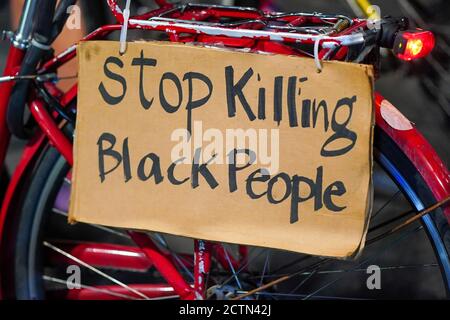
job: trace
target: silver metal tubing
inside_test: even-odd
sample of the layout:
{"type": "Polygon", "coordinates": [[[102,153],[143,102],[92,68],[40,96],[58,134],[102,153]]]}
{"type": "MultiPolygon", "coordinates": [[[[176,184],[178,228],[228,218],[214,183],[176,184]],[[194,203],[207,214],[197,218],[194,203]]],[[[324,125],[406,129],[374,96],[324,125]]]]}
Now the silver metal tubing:
{"type": "Polygon", "coordinates": [[[20,21],[18,29],[13,38],[13,45],[21,49],[26,49],[28,42],[31,37],[33,22],[33,17],[35,16],[38,5],[41,0],[26,0],[24,4],[20,21]]]}

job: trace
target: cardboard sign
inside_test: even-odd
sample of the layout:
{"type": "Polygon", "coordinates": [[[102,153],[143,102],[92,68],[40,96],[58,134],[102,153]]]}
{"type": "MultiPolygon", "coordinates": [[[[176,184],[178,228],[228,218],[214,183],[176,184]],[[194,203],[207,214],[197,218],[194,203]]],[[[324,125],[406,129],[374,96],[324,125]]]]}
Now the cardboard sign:
{"type": "Polygon", "coordinates": [[[355,254],[363,246],[371,203],[372,132],[373,126],[372,92],[373,86],[371,66],[324,61],[323,72],[318,74],[312,59],[277,55],[265,55],[158,42],[130,42],[125,55],[119,55],[119,42],[82,42],[78,48],[79,64],[79,90],[70,220],[118,227],[149,230],[201,239],[276,248],[325,256],[347,257],[355,254]]]}

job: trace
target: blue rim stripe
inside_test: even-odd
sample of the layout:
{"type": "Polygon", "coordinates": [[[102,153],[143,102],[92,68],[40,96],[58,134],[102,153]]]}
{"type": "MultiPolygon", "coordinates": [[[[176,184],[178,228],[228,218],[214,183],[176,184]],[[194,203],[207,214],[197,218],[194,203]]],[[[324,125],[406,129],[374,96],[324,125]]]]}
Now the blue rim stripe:
{"type": "MultiPolygon", "coordinates": [[[[429,214],[428,214],[421,218],[423,223],[427,229],[433,241],[434,245],[439,257],[441,264],[445,274],[445,278],[444,280],[447,284],[447,290],[450,291],[450,260],[444,244],[442,240],[434,222],[429,214]]],[[[387,171],[388,171],[395,180],[402,188],[410,200],[414,205],[417,211],[423,210],[425,208],[422,202],[406,180],[404,178],[394,165],[391,163],[387,157],[380,153],[376,154],[379,164],[387,171]]]]}

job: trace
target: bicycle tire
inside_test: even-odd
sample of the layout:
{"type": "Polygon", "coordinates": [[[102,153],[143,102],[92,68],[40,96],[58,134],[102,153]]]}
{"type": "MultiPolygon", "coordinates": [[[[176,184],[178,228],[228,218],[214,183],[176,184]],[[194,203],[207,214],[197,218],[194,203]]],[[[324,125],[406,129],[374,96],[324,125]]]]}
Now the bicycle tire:
{"type": "Polygon", "coordinates": [[[6,192],[9,181],[9,175],[5,167],[1,169],[0,170],[0,204],[2,203],[4,196],[6,192]]]}
{"type": "MultiPolygon", "coordinates": [[[[69,168],[62,156],[52,147],[48,147],[37,164],[30,182],[28,190],[20,207],[20,219],[15,239],[9,239],[14,246],[14,257],[13,261],[15,273],[12,278],[14,282],[14,298],[21,299],[45,299],[42,282],[42,278],[36,265],[39,261],[40,254],[38,245],[45,220],[45,214],[48,210],[49,205],[53,205],[54,198],[69,168]]],[[[376,128],[375,141],[375,148],[379,151],[378,162],[394,180],[417,210],[435,204],[436,200],[417,170],[392,139],[379,128],[376,128]]],[[[443,215],[442,210],[438,209],[431,214],[424,217],[422,223],[434,248],[436,257],[439,262],[444,285],[448,296],[450,285],[450,227],[443,215]]]]}

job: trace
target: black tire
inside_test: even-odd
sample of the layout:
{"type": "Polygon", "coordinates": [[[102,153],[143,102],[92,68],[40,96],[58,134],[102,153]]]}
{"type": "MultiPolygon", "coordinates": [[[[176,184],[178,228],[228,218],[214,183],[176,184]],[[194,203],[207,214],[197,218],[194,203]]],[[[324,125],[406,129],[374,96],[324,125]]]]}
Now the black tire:
{"type": "Polygon", "coordinates": [[[4,168],[0,169],[0,206],[2,202],[9,182],[9,175],[6,169],[7,168],[4,168]]]}
{"type": "MultiPolygon", "coordinates": [[[[45,214],[53,203],[57,192],[66,174],[70,168],[54,148],[48,147],[36,167],[35,172],[30,182],[28,191],[20,208],[20,220],[18,224],[18,229],[10,243],[14,243],[14,259],[12,259],[14,266],[14,284],[15,298],[22,299],[45,299],[41,277],[41,271],[39,267],[40,247],[37,243],[41,243],[41,233],[45,228],[45,214]]],[[[433,205],[436,201],[427,185],[410,161],[386,134],[376,129],[375,148],[395,166],[398,171],[411,187],[424,206],[433,205]]],[[[436,256],[441,266],[441,272],[447,292],[450,285],[449,253],[450,245],[450,228],[443,214],[442,210],[438,209],[431,214],[428,223],[422,222],[426,228],[429,238],[436,252],[436,256]]],[[[413,203],[412,199],[407,197],[413,203]]]]}
{"type": "Polygon", "coordinates": [[[249,7],[258,8],[259,6],[260,1],[258,0],[236,0],[235,3],[236,6],[247,7],[249,7]]]}
{"type": "MultiPolygon", "coordinates": [[[[30,269],[30,261],[39,256],[39,252],[31,252],[29,249],[33,241],[29,238],[39,229],[37,237],[41,237],[41,228],[45,223],[45,217],[43,213],[51,209],[51,199],[55,199],[57,190],[69,168],[58,152],[53,148],[48,148],[44,153],[38,165],[21,208],[20,213],[20,218],[15,242],[16,246],[14,252],[14,287],[16,299],[35,299],[42,298],[45,292],[31,288],[29,279],[34,276],[29,273],[34,271],[39,273],[41,271],[34,268],[30,269]]],[[[42,288],[43,283],[40,276],[36,276],[34,288],[42,288]]]]}

